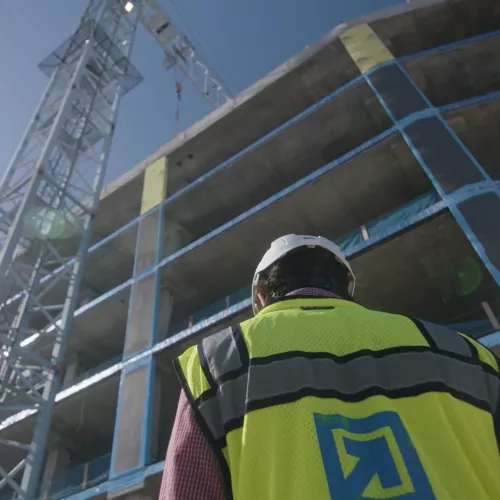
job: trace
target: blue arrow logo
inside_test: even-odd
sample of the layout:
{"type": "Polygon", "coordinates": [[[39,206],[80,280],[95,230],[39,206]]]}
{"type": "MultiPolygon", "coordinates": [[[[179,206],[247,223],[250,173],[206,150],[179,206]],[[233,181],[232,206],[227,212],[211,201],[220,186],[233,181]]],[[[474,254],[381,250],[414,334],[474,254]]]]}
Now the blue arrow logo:
{"type": "Polygon", "coordinates": [[[380,412],[363,419],[353,419],[338,415],[328,415],[314,414],[318,438],[331,498],[341,498],[344,500],[361,499],[436,500],[431,487],[408,434],[398,414],[394,412],[380,412]]]}
{"type": "Polygon", "coordinates": [[[369,441],[358,441],[345,437],[344,442],[347,453],[352,456],[360,458],[349,477],[349,481],[353,486],[359,490],[359,497],[376,474],[378,476],[383,489],[393,488],[402,484],[401,479],[399,475],[386,440],[382,436],[369,441]]]}

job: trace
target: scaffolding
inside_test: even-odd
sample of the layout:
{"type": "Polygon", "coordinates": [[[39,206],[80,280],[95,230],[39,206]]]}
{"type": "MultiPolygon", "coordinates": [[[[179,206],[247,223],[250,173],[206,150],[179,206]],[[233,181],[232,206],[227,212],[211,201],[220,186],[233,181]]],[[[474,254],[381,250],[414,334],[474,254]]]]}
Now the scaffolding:
{"type": "Polygon", "coordinates": [[[7,469],[0,467],[0,493],[5,489],[20,499],[33,499],[37,495],[55,398],[61,384],[61,368],[74,311],[78,306],[85,259],[91,241],[92,223],[98,205],[121,98],[141,81],[142,77],[129,60],[138,23],[142,22],[162,47],[169,65],[178,65],[212,105],[217,106],[229,101],[229,95],[196,56],[196,52],[185,36],[173,27],[169,19],[153,0],[90,0],[74,34],[40,64],[50,80],[0,185],[0,322],[0,430],[14,422],[32,414],[36,422],[30,443],[0,440],[0,448],[8,448],[12,461],[7,469]]]}

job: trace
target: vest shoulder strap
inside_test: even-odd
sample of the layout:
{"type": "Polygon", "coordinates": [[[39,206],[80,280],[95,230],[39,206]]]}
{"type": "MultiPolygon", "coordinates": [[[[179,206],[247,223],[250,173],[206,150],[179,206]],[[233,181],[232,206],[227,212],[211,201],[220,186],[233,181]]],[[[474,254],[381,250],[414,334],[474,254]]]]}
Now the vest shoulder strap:
{"type": "Polygon", "coordinates": [[[198,354],[202,368],[210,383],[214,388],[227,381],[232,380],[242,375],[248,371],[249,365],[249,354],[241,329],[240,325],[233,325],[203,340],[198,346],[198,354]]]}
{"type": "Polygon", "coordinates": [[[467,340],[456,332],[444,326],[421,320],[413,318],[410,318],[427,341],[430,347],[433,351],[437,351],[446,354],[454,355],[470,359],[474,357],[474,352],[467,340]]]}
{"type": "Polygon", "coordinates": [[[499,374],[499,365],[496,356],[486,347],[481,344],[477,341],[461,333],[452,330],[444,326],[417,319],[411,318],[415,324],[427,341],[432,350],[447,354],[458,356],[474,360],[482,365],[485,369],[499,374]]]}

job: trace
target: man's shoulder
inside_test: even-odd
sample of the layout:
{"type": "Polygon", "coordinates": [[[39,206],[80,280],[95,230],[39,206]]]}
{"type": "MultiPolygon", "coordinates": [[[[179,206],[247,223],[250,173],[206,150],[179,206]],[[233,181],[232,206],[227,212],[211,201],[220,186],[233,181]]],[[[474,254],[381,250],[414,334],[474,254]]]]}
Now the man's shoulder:
{"type": "Polygon", "coordinates": [[[180,358],[188,358],[192,356],[197,356],[200,350],[207,351],[212,351],[223,348],[228,345],[235,331],[239,329],[240,325],[238,323],[221,329],[215,333],[209,335],[203,338],[196,344],[189,347],[181,354],[180,358]]]}
{"type": "Polygon", "coordinates": [[[431,322],[416,319],[414,320],[416,324],[432,334],[434,338],[441,339],[446,344],[446,339],[454,336],[458,337],[467,343],[473,355],[481,364],[486,365],[493,369],[495,372],[499,372],[500,365],[497,356],[487,347],[478,340],[468,335],[458,331],[450,327],[431,322]]]}
{"type": "Polygon", "coordinates": [[[495,372],[499,372],[500,365],[500,361],[495,353],[486,346],[477,340],[465,334],[458,332],[460,336],[468,341],[473,347],[477,353],[480,361],[484,364],[488,365],[493,368],[495,372]]]}

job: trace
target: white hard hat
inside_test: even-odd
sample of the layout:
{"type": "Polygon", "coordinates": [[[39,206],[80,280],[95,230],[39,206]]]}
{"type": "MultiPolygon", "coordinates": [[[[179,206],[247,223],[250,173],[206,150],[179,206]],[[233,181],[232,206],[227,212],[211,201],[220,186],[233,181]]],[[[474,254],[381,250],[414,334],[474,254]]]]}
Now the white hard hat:
{"type": "Polygon", "coordinates": [[[252,303],[254,315],[259,311],[256,295],[256,287],[259,281],[260,273],[268,268],[291,251],[301,247],[306,247],[310,248],[319,247],[324,249],[331,253],[340,264],[347,269],[349,282],[348,287],[348,294],[352,297],[354,293],[355,283],[355,278],[351,266],[340,249],[336,244],[329,240],[320,236],[298,235],[290,234],[274,240],[271,245],[259,263],[255,271],[252,283],[252,303]]]}

